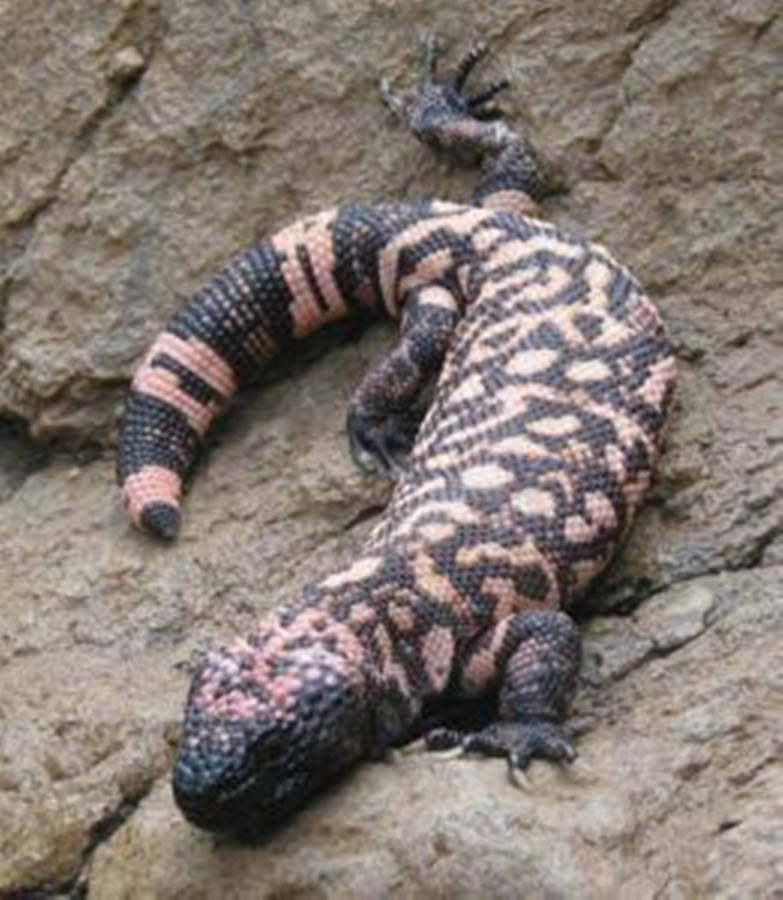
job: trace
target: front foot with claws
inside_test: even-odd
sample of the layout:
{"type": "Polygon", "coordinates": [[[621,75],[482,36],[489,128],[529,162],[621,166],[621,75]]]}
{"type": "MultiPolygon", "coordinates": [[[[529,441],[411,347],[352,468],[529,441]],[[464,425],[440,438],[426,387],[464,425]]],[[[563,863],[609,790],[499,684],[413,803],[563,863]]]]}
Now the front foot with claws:
{"type": "Polygon", "coordinates": [[[413,446],[424,411],[414,409],[403,412],[390,414],[380,419],[363,416],[353,409],[349,412],[346,423],[351,454],[356,464],[365,471],[371,474],[380,474],[397,481],[404,471],[405,462],[413,446]]]}
{"type": "Polygon", "coordinates": [[[436,728],[424,735],[424,745],[427,750],[438,751],[457,751],[459,755],[473,753],[489,756],[504,757],[508,762],[510,774],[515,781],[523,780],[520,776],[533,758],[543,758],[558,762],[574,762],[577,754],[570,737],[560,723],[537,717],[531,717],[525,720],[494,722],[480,731],[466,733],[450,728],[436,728]]]}

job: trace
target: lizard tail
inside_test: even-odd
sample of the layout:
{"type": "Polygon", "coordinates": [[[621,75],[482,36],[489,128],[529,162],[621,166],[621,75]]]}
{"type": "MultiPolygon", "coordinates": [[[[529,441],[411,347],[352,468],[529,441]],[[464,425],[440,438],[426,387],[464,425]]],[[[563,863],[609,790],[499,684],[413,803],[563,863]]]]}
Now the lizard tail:
{"type": "Polygon", "coordinates": [[[153,343],[133,378],[126,405],[117,461],[117,476],[125,506],[135,525],[164,539],[173,539],[179,530],[182,486],[193,466],[202,437],[239,387],[253,379],[268,361],[288,345],[328,321],[344,316],[349,309],[335,280],[334,225],[337,213],[331,211],[303,220],[245,251],[191,298],[153,343]]]}

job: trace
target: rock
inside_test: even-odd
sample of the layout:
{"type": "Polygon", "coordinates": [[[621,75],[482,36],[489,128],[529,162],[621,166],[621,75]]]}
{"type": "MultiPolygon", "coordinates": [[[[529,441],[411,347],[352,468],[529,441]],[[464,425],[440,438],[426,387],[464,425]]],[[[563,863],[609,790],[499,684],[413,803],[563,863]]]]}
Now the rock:
{"type": "Polygon", "coordinates": [[[144,58],[137,48],[133,46],[126,46],[117,52],[111,61],[109,74],[112,79],[122,82],[139,77],[144,70],[145,66],[145,62],[144,58]]]}
{"type": "MultiPolygon", "coordinates": [[[[287,896],[367,898],[445,896],[460,898],[480,895],[511,898],[547,890],[553,896],[585,895],[597,889],[608,895],[621,887],[594,834],[609,831],[618,842],[631,837],[635,816],[626,796],[609,799],[573,786],[565,777],[543,777],[535,782],[543,798],[528,796],[508,785],[503,764],[445,763],[420,760],[403,764],[366,766],[352,778],[347,790],[334,792],[263,848],[222,845],[187,828],[173,810],[167,785],[160,786],[146,801],[132,822],[97,852],[90,879],[90,896],[120,898],[153,892],[164,883],[167,897],[208,896],[263,897],[287,896]],[[568,854],[558,841],[565,815],[572,817],[570,826],[585,832],[576,854],[568,854]],[[135,860],[142,874],[135,880],[121,860],[135,860]],[[432,804],[433,792],[448,798],[445,803],[432,804]],[[558,873],[546,858],[559,860],[558,873]]],[[[645,892],[653,883],[638,877],[632,885],[645,892]]]]}
{"type": "Polygon", "coordinates": [[[698,582],[687,582],[682,587],[669,591],[667,595],[654,597],[640,607],[634,617],[640,631],[648,636],[654,650],[660,653],[667,653],[680,647],[702,634],[707,627],[710,616],[714,609],[715,599],[712,593],[698,582]]]}
{"type": "Polygon", "coordinates": [[[783,24],[774,1],[636,0],[583,7],[534,3],[410,8],[403,22],[392,3],[298,4],[255,11],[242,4],[122,0],[108,5],[32,0],[0,8],[5,77],[2,82],[0,293],[0,895],[89,889],[90,897],[153,896],[773,896],[782,879],[776,836],[783,822],[780,583],[783,527],[781,398],[783,113],[777,75],[783,44],[783,24]],[[468,196],[470,177],[433,157],[391,122],[377,101],[376,78],[410,69],[417,32],[432,27],[459,42],[486,36],[518,87],[509,109],[553,160],[568,189],[546,202],[547,215],[602,240],[633,267],[662,308],[680,356],[681,388],[657,487],[617,563],[589,602],[598,611],[621,607],[629,616],[595,616],[586,625],[586,661],[573,721],[585,767],[570,774],[535,763],[530,794],[509,787],[502,763],[408,757],[389,765],[364,765],[261,848],[236,847],[195,833],[176,815],[167,776],[193,651],[251,628],[259,615],[352,551],[385,500],[387,485],[358,475],[348,461],[342,424],[349,389],[389,339],[380,328],[351,343],[341,331],[278,369],[219,426],[186,503],[182,538],[163,548],[132,532],[116,499],[112,443],[127,378],[156,331],[186,295],[244,244],[302,213],[355,197],[468,196]]]}

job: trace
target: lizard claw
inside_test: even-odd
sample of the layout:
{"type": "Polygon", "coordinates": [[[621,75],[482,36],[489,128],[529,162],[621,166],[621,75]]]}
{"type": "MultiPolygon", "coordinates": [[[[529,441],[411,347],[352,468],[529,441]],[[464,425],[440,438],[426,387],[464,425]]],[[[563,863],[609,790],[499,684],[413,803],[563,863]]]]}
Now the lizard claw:
{"type": "Polygon", "coordinates": [[[440,761],[446,761],[459,758],[465,755],[465,749],[461,746],[457,746],[448,749],[436,751],[430,751],[430,755],[434,758],[440,761]]]}
{"type": "Polygon", "coordinates": [[[429,752],[429,749],[423,736],[399,748],[399,752],[404,756],[413,755],[429,752]]]}
{"type": "Polygon", "coordinates": [[[408,104],[406,98],[397,91],[392,85],[390,78],[382,77],[379,84],[381,99],[385,106],[393,113],[400,118],[404,118],[406,109],[408,104]]]}
{"type": "Polygon", "coordinates": [[[420,77],[420,86],[423,86],[427,81],[432,80],[436,76],[438,60],[441,58],[445,51],[445,44],[435,33],[429,33],[424,39],[422,43],[422,69],[420,77]]]}
{"type": "Polygon", "coordinates": [[[481,41],[473,44],[464,55],[457,66],[453,81],[454,87],[461,92],[470,74],[477,65],[489,52],[489,45],[485,42],[481,41]]]}
{"type": "Polygon", "coordinates": [[[509,783],[516,788],[529,793],[533,791],[533,786],[524,769],[515,764],[510,755],[507,760],[508,765],[507,770],[509,783]]]}
{"type": "Polygon", "coordinates": [[[566,770],[570,778],[577,782],[592,783],[599,781],[599,775],[595,767],[589,764],[581,757],[576,757],[570,764],[566,770]]]}
{"type": "Polygon", "coordinates": [[[491,83],[483,90],[479,94],[469,97],[467,101],[469,108],[475,117],[480,118],[490,118],[499,115],[500,111],[496,105],[489,103],[497,94],[507,89],[512,85],[508,78],[503,78],[491,83]]]}
{"type": "Polygon", "coordinates": [[[426,735],[400,748],[399,753],[403,755],[417,755],[425,753],[436,759],[444,761],[460,757],[464,755],[464,751],[461,745],[452,746],[445,749],[435,749],[428,744],[426,735]]]}

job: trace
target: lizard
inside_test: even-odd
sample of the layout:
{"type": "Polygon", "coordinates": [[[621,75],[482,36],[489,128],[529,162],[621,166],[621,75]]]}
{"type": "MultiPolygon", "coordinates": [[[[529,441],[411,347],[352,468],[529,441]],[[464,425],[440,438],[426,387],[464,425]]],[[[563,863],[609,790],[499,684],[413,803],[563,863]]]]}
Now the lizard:
{"type": "Polygon", "coordinates": [[[500,80],[470,94],[467,80],[488,47],[475,44],[453,70],[439,72],[440,43],[429,40],[417,88],[404,95],[383,80],[382,99],[420,140],[480,170],[472,203],[420,201],[350,204],[299,220],[242,252],[187,302],[156,340],[131,381],[118,457],[118,480],[132,521],[166,540],[178,533],[182,487],[207,428],[235,391],[277,354],[325,323],[366,307],[400,320],[397,344],[365,374],[348,404],[346,424],[351,451],[358,464],[394,478],[390,503],[350,564],[308,584],[297,598],[268,614],[250,634],[205,652],[194,666],[172,778],[174,798],[186,819],[204,829],[258,834],[287,818],[341,773],[406,742],[419,726],[426,748],[505,757],[512,772],[522,772],[534,757],[570,762],[577,752],[564,724],[581,660],[580,633],[570,613],[621,544],[651,483],[675,383],[674,351],[659,314],[633,275],[601,246],[542,219],[539,204],[547,192],[545,171],[529,138],[499,115],[493,98],[509,84],[500,80]],[[478,728],[426,727],[426,711],[477,698],[492,715],[478,728]],[[428,408],[416,411],[426,387],[433,389],[428,408]]]}

